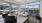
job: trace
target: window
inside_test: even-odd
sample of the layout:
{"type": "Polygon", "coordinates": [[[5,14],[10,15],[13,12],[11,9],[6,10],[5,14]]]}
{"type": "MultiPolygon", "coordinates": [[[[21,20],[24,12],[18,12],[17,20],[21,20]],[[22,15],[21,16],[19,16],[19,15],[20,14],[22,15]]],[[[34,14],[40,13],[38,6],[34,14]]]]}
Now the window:
{"type": "Polygon", "coordinates": [[[12,6],[12,10],[16,10],[18,7],[19,6],[13,5],[12,6]]]}
{"type": "Polygon", "coordinates": [[[21,7],[22,9],[22,4],[21,7]]]}
{"type": "Polygon", "coordinates": [[[34,11],[34,14],[39,13],[39,6],[40,2],[36,2],[32,3],[21,5],[21,8],[24,8],[27,13],[29,11],[29,14],[33,14],[34,11]],[[29,9],[27,8],[29,7],[29,9]],[[27,9],[25,9],[26,7],[27,9]],[[26,10],[28,9],[28,11],[26,10]]]}
{"type": "Polygon", "coordinates": [[[35,5],[36,4],[40,4],[40,2],[34,2],[36,3],[31,3],[35,5]]]}
{"type": "Polygon", "coordinates": [[[26,8],[28,8],[28,4],[26,4],[26,8]]]}
{"type": "Polygon", "coordinates": [[[32,4],[30,7],[29,5],[29,8],[33,8],[32,4]]]}
{"type": "Polygon", "coordinates": [[[25,4],[20,6],[22,7],[20,8],[25,8],[25,4]]]}
{"type": "Polygon", "coordinates": [[[34,8],[39,8],[39,5],[34,5],[34,8]]]}
{"type": "Polygon", "coordinates": [[[34,10],[35,8],[34,13],[34,14],[39,13],[39,5],[34,5],[34,10]]]}
{"type": "Polygon", "coordinates": [[[28,10],[25,11],[28,12],[28,10]]]}
{"type": "Polygon", "coordinates": [[[12,8],[17,8],[19,6],[13,5],[12,4],[12,8]]]}
{"type": "Polygon", "coordinates": [[[28,8],[28,5],[26,5],[26,8],[28,8]]]}
{"type": "Polygon", "coordinates": [[[34,10],[34,14],[39,13],[39,10],[34,10]]]}
{"type": "Polygon", "coordinates": [[[29,10],[29,14],[33,14],[33,10],[29,10]]]}
{"type": "Polygon", "coordinates": [[[40,4],[40,2],[35,2],[33,3],[28,4],[31,5],[40,4]]]}
{"type": "Polygon", "coordinates": [[[33,5],[31,2],[29,5],[33,5]]]}

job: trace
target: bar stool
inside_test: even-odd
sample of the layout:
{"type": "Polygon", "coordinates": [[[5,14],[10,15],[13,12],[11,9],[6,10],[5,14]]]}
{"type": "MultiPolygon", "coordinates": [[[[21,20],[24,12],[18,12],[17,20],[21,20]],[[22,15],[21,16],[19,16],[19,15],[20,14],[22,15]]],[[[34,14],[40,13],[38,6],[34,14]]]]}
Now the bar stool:
{"type": "Polygon", "coordinates": [[[5,19],[5,23],[17,23],[17,18],[14,17],[16,16],[6,16],[5,19]]]}
{"type": "Polygon", "coordinates": [[[9,14],[2,14],[2,17],[4,18],[9,14]]]}

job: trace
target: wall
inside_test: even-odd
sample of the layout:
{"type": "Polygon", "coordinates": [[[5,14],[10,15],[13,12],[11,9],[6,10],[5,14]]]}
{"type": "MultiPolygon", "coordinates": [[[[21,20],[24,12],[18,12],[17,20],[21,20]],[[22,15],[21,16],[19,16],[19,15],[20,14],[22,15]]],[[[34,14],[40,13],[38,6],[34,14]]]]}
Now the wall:
{"type": "Polygon", "coordinates": [[[41,23],[42,23],[42,1],[40,1],[40,11],[41,23]]]}
{"type": "Polygon", "coordinates": [[[40,1],[40,17],[42,17],[42,1],[40,1]]]}

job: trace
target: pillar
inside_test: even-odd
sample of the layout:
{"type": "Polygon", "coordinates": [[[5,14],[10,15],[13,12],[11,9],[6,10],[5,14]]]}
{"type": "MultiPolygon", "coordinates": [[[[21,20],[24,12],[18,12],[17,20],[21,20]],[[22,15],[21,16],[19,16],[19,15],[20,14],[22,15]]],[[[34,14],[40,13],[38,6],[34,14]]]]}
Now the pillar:
{"type": "Polygon", "coordinates": [[[40,11],[41,23],[42,23],[42,0],[40,2],[40,11]]]}

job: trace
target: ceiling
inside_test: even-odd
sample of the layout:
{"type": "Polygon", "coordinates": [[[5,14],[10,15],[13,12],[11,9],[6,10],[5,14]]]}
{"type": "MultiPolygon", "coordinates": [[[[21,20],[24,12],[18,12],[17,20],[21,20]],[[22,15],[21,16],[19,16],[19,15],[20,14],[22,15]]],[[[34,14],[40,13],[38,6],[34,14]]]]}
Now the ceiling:
{"type": "MultiPolygon", "coordinates": [[[[11,2],[23,4],[28,3],[40,1],[41,0],[5,0],[3,1],[8,1],[9,2],[10,1],[11,2]]],[[[1,1],[2,1],[3,0],[1,0],[1,1]]]]}
{"type": "Polygon", "coordinates": [[[36,2],[41,0],[5,0],[8,1],[15,1],[21,4],[29,3],[32,2],[36,2]]]}
{"type": "Polygon", "coordinates": [[[41,1],[39,0],[13,0],[16,1],[22,4],[33,2],[41,1]]]}

